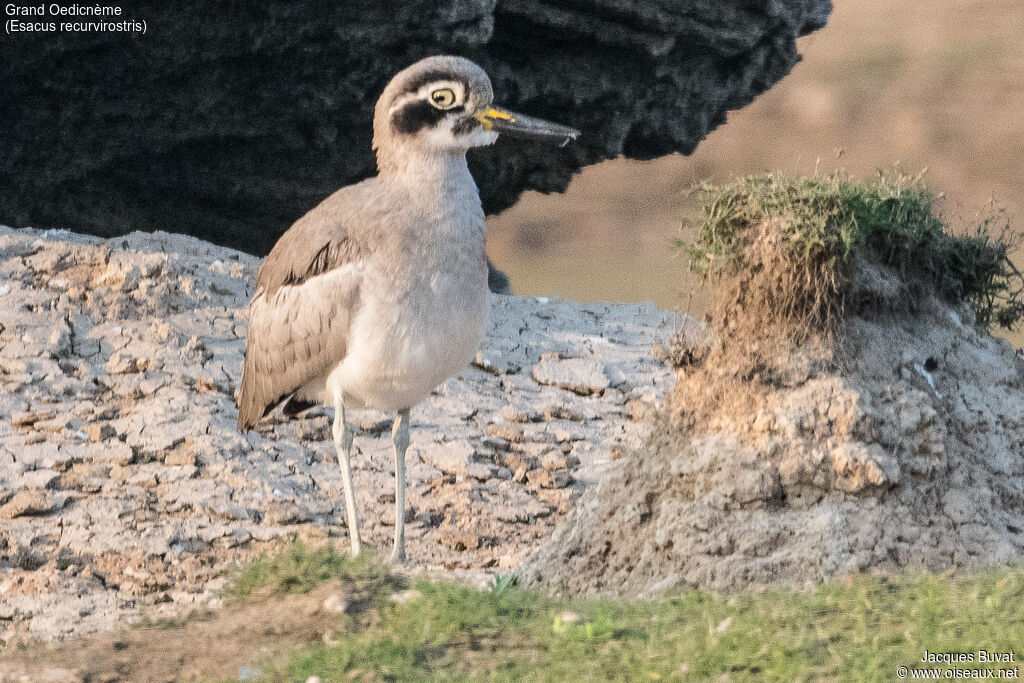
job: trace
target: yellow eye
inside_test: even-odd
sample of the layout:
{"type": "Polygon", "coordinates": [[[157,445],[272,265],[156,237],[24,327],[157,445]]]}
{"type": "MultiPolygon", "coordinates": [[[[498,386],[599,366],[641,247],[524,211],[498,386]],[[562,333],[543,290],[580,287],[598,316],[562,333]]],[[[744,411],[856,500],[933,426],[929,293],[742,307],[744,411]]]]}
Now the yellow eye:
{"type": "Polygon", "coordinates": [[[430,94],[430,98],[433,105],[439,109],[448,109],[455,106],[456,96],[453,90],[449,88],[441,88],[436,90],[435,90],[430,94]]]}

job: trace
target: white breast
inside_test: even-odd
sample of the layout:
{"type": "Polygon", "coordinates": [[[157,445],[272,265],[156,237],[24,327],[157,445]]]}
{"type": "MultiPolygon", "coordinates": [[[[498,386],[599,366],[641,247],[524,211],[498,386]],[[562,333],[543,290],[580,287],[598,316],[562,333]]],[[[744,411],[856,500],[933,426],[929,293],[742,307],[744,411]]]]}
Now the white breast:
{"type": "Polygon", "coordinates": [[[347,357],[327,378],[325,389],[330,392],[341,389],[347,405],[389,411],[410,407],[423,400],[440,384],[466,367],[477,353],[487,319],[489,304],[486,267],[477,254],[475,259],[460,259],[451,267],[413,278],[410,286],[402,293],[394,292],[394,280],[385,276],[368,276],[361,291],[359,310],[352,325],[347,357]]]}

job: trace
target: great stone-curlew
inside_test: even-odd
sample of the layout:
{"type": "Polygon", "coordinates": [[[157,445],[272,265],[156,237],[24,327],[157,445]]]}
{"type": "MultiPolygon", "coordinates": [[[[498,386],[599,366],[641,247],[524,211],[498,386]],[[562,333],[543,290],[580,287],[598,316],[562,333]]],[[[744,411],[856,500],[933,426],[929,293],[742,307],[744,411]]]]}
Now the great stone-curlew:
{"type": "Polygon", "coordinates": [[[399,72],[386,87],[375,107],[373,143],[379,175],[339,190],[296,222],[280,239],[260,267],[250,308],[244,368],[238,403],[238,428],[248,430],[283,401],[285,414],[291,416],[317,403],[334,405],[333,435],[342,473],[348,528],[353,555],[361,551],[350,459],[353,433],[345,418],[345,408],[397,411],[393,432],[396,486],[394,561],[404,561],[405,450],[409,444],[410,408],[470,362],[479,347],[489,306],[485,249],[485,222],[478,190],[465,162],[467,149],[493,143],[500,132],[567,142],[579,135],[577,130],[492,107],[493,89],[485,72],[473,62],[460,57],[430,57],[399,72]]]}

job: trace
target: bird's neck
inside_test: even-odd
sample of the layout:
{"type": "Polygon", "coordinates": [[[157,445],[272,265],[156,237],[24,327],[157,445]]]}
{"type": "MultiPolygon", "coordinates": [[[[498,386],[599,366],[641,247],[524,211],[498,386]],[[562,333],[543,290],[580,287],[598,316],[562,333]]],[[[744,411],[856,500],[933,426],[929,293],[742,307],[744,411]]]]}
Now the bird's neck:
{"type": "Polygon", "coordinates": [[[453,200],[462,203],[470,201],[479,206],[479,195],[477,187],[468,169],[465,153],[446,154],[412,154],[396,155],[380,166],[380,178],[389,186],[400,191],[410,200],[430,211],[453,205],[453,200]]]}

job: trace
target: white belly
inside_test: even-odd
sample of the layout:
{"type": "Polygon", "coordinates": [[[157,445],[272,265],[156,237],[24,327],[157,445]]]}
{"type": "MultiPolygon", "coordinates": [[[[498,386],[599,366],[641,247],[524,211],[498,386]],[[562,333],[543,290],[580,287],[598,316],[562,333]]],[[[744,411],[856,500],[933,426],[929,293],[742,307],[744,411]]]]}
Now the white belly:
{"type": "Polygon", "coordinates": [[[346,358],[328,375],[325,385],[327,404],[335,391],[341,390],[347,406],[388,411],[411,407],[424,399],[438,386],[450,377],[459,373],[472,361],[479,347],[488,315],[489,303],[485,269],[478,268],[468,273],[436,273],[398,297],[389,288],[388,281],[367,282],[363,289],[359,309],[352,326],[346,358]]]}

